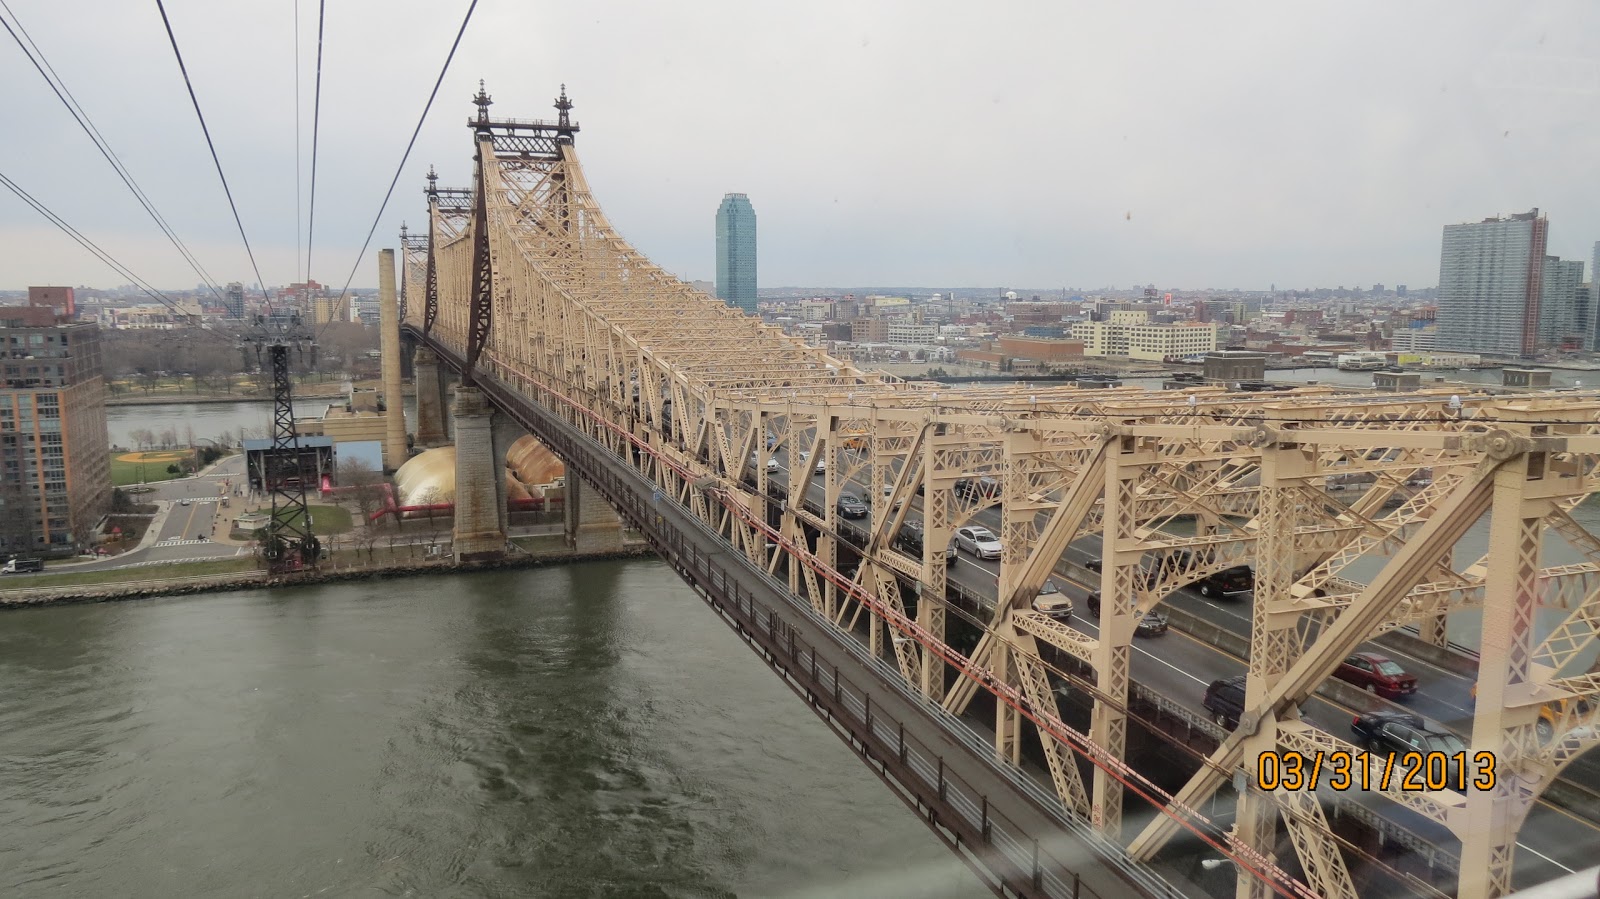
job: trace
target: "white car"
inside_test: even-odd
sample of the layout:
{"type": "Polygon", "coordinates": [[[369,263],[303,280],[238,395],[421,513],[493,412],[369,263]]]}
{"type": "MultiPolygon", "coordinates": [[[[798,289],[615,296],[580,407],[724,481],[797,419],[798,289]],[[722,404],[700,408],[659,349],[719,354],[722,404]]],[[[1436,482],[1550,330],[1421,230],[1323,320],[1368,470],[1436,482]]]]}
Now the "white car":
{"type": "MultiPolygon", "coordinates": [[[[893,493],[893,485],[889,483],[885,483],[882,488],[882,493],[885,500],[889,499],[893,493]]],[[[894,503],[893,508],[897,509],[904,504],[904,497],[894,503]]]]}
{"type": "Polygon", "coordinates": [[[777,473],[782,469],[777,459],[774,457],[768,459],[766,466],[767,472],[770,474],[777,473]]]}
{"type": "MultiPolygon", "coordinates": [[[[815,461],[814,473],[821,474],[826,471],[826,455],[819,455],[815,461]]],[[[802,452],[799,460],[803,463],[807,462],[811,457],[809,452],[802,452]]]]}
{"type": "Polygon", "coordinates": [[[958,529],[955,533],[955,541],[960,548],[981,559],[1000,559],[1002,552],[1002,547],[998,538],[985,527],[968,526],[958,529]]]}

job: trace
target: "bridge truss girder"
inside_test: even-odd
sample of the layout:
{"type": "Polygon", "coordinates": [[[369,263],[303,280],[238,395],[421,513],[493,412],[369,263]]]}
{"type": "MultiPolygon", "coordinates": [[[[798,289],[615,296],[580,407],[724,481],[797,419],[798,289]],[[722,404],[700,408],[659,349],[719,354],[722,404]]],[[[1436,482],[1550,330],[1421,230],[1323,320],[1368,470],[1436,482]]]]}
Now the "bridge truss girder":
{"type": "MultiPolygon", "coordinates": [[[[1593,566],[1546,571],[1526,552],[1458,572],[1447,561],[1454,543],[1491,505],[1506,546],[1524,546],[1547,526],[1568,533],[1572,501],[1594,492],[1596,404],[1584,397],[1521,399],[1469,397],[1459,410],[1443,392],[1354,397],[1322,386],[1263,397],[1204,388],[1183,393],[911,384],[854,366],[713,300],[655,266],[613,230],[591,193],[569,138],[533,158],[497,140],[490,121],[472,203],[481,205],[493,278],[478,365],[637,465],[666,495],[685,505],[842,629],[855,631],[929,701],[959,712],[979,689],[1021,701],[996,701],[995,753],[1015,764],[1026,731],[1039,737],[1064,809],[1119,834],[1126,726],[1129,646],[1138,614],[1158,606],[1172,589],[1254,554],[1259,570],[1246,721],[1172,803],[1176,814],[1207,825],[1194,811],[1247,756],[1326,739],[1299,721],[1297,707],[1353,646],[1400,621],[1442,621],[1445,610],[1476,603],[1507,638],[1484,655],[1485,670],[1503,674],[1478,707],[1473,745],[1496,747],[1515,787],[1466,797],[1464,808],[1495,816],[1483,870],[1463,875],[1464,895],[1496,896],[1509,880],[1511,834],[1539,781],[1587,747],[1593,715],[1567,714],[1558,738],[1544,745],[1529,737],[1540,703],[1595,694],[1595,682],[1559,669],[1594,639],[1600,546],[1571,537],[1593,566]],[[998,503],[1004,542],[997,590],[970,661],[946,647],[945,546],[955,528],[998,503]],[[1076,537],[1102,535],[1102,633],[1093,639],[1032,610],[1031,600],[1076,537]],[[1044,647],[1053,647],[1093,672],[1091,733],[1076,736],[1055,717],[1044,647]],[[855,576],[842,576],[839,496],[857,473],[868,479],[872,511],[855,576]],[[1569,624],[1538,646],[1526,634],[1527,611],[1549,594],[1570,608],[1569,624]],[[905,556],[896,539],[914,506],[923,509],[923,556],[905,556]],[[1351,503],[1325,490],[1329,476],[1371,477],[1374,487],[1351,503]],[[1392,558],[1370,584],[1349,576],[1354,560],[1386,552],[1392,558]],[[999,478],[997,498],[956,491],[960,478],[999,478]],[[791,455],[786,484],[774,484],[765,463],[780,446],[791,455]],[[794,501],[820,481],[821,508],[794,501]],[[916,620],[907,619],[903,583],[917,592],[916,620]],[[1080,754],[1095,765],[1092,787],[1077,775],[1080,754]],[[1533,459],[1555,478],[1526,476],[1533,459]],[[1426,470],[1432,482],[1416,490],[1406,484],[1426,470]]],[[[1349,874],[1316,801],[1246,791],[1227,851],[1270,873],[1275,815],[1282,815],[1315,891],[1348,896],[1349,874]]],[[[464,356],[472,343],[474,276],[484,272],[472,225],[430,194],[430,265],[407,265],[408,282],[436,275],[438,303],[430,338],[464,356]]],[[[1130,844],[1135,855],[1153,855],[1176,828],[1161,816],[1130,844]]],[[[1260,889],[1240,867],[1243,894],[1260,889]]]]}

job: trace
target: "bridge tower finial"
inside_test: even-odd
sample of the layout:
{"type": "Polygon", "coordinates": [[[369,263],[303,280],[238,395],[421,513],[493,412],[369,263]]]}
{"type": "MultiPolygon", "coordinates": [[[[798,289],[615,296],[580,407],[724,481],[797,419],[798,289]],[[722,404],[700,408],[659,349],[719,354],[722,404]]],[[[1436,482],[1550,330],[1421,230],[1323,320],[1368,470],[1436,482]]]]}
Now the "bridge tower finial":
{"type": "Polygon", "coordinates": [[[478,109],[476,129],[481,132],[486,132],[489,126],[488,107],[494,102],[486,92],[484,82],[480,79],[480,90],[473,100],[478,109]]]}
{"type": "Polygon", "coordinates": [[[571,143],[574,130],[570,122],[569,111],[575,106],[568,98],[564,83],[562,83],[560,96],[555,101],[554,108],[558,110],[558,140],[564,143],[571,143]]]}
{"type": "Polygon", "coordinates": [[[437,188],[436,184],[438,176],[431,164],[426,178],[429,183],[424,193],[431,198],[437,197],[437,188]]]}

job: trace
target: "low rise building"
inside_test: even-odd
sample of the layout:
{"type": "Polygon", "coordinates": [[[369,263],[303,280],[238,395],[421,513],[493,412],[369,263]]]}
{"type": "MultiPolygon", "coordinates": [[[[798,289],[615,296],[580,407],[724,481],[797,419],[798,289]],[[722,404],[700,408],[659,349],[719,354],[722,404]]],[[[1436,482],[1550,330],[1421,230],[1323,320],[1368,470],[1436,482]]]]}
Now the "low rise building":
{"type": "Polygon", "coordinates": [[[1151,324],[1145,311],[1116,310],[1110,313],[1106,321],[1079,322],[1072,325],[1072,337],[1084,344],[1084,355],[1147,361],[1160,361],[1208,353],[1218,348],[1218,327],[1211,323],[1182,322],[1169,324],[1151,324]]]}

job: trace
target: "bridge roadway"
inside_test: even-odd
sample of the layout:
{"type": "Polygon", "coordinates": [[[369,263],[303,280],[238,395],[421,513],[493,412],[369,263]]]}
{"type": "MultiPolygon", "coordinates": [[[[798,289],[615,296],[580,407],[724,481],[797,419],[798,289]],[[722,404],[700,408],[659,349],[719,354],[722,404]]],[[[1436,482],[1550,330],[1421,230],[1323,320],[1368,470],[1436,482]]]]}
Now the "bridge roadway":
{"type": "MultiPolygon", "coordinates": [[[[1211,717],[1200,701],[1211,680],[1246,673],[1246,660],[1174,628],[1161,638],[1135,641],[1130,671],[1135,682],[1162,694],[1201,718],[1211,717]]],[[[1536,884],[1588,867],[1600,847],[1600,823],[1542,800],[1534,806],[1520,832],[1515,881],[1522,886],[1536,884]]],[[[1471,733],[1470,691],[1475,678],[1385,646],[1370,644],[1365,648],[1395,657],[1419,679],[1419,692],[1404,703],[1407,708],[1462,736],[1471,733]]],[[[1163,602],[1199,617],[1249,642],[1252,596],[1211,600],[1186,587],[1168,596],[1163,602]]],[[[992,604],[999,579],[999,561],[980,560],[961,551],[958,563],[949,570],[948,581],[992,604]]],[[[1304,706],[1304,717],[1322,730],[1350,740],[1350,721],[1357,714],[1386,704],[1376,700],[1368,707],[1355,709],[1318,696],[1304,706]]],[[[1457,839],[1442,827],[1390,802],[1374,803],[1382,816],[1434,845],[1453,845],[1457,839]]],[[[1098,626],[1084,601],[1088,588],[1069,575],[1057,580],[1076,604],[1070,626],[1098,638],[1098,626]]],[[[1570,767],[1565,778],[1595,798],[1595,817],[1600,818],[1600,766],[1591,754],[1570,767]]],[[[1082,563],[1102,558],[1100,538],[1092,535],[1073,542],[1063,560],[1081,569],[1082,563]]],[[[998,534],[1001,528],[996,506],[979,511],[968,523],[983,525],[998,534]]],[[[788,452],[780,447],[773,452],[784,475],[770,480],[780,485],[788,482],[788,452]]],[[[813,481],[806,496],[814,506],[823,502],[824,489],[813,481]]],[[[851,480],[851,491],[867,499],[871,485],[851,480]]],[[[919,499],[914,499],[907,520],[920,519],[919,499]]]]}
{"type": "MultiPolygon", "coordinates": [[[[480,371],[475,383],[495,405],[540,439],[606,498],[755,650],[988,887],[1005,896],[1111,899],[1131,895],[1179,898],[1184,895],[1149,866],[1129,862],[1123,850],[1077,819],[1068,817],[1048,786],[998,761],[991,738],[912,693],[895,668],[834,626],[671,498],[656,498],[655,485],[625,462],[547,410],[489,374],[480,371]]],[[[439,342],[428,342],[458,372],[462,359],[439,342]]]]}

